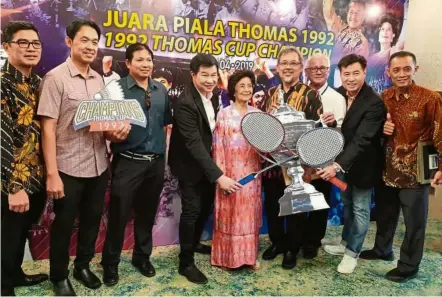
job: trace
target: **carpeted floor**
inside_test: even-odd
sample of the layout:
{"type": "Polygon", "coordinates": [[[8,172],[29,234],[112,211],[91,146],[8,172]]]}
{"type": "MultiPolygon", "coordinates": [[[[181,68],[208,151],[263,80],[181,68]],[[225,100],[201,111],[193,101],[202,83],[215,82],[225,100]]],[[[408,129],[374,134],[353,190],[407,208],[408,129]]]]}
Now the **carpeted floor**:
{"type": "MultiPolygon", "coordinates": [[[[158,274],[152,278],[146,278],[139,274],[130,263],[130,252],[125,252],[119,268],[120,274],[120,281],[118,285],[110,288],[103,286],[97,290],[89,290],[82,286],[71,276],[71,280],[77,295],[136,295],[140,296],[175,295],[330,295],[351,295],[355,296],[380,295],[407,295],[411,296],[428,295],[438,296],[442,295],[442,221],[428,221],[425,253],[421,264],[418,278],[403,284],[393,283],[383,278],[384,274],[396,266],[396,261],[391,262],[359,260],[358,266],[353,274],[347,275],[342,275],[337,272],[336,268],[342,257],[328,255],[321,249],[318,257],[313,260],[306,260],[299,256],[297,266],[292,270],[287,271],[281,268],[282,254],[273,261],[261,261],[261,269],[255,272],[247,270],[228,272],[211,266],[209,256],[196,255],[197,264],[209,279],[209,283],[205,285],[196,285],[189,282],[177,273],[178,246],[159,247],[154,249],[152,260],[158,274]]],[[[52,296],[53,292],[51,282],[45,282],[39,286],[16,289],[17,295],[52,296]]],[[[48,260],[34,262],[28,262],[24,264],[25,271],[48,272],[48,260]]],[[[401,222],[395,240],[395,256],[399,256],[399,247],[405,230],[401,222]]],[[[364,246],[371,249],[374,240],[375,224],[372,224],[364,246]]],[[[101,276],[100,255],[96,255],[91,269],[101,276]]],[[[341,227],[328,227],[327,238],[334,238],[340,234],[341,227]]],[[[268,236],[262,236],[260,243],[260,253],[268,246],[268,236]]]]}

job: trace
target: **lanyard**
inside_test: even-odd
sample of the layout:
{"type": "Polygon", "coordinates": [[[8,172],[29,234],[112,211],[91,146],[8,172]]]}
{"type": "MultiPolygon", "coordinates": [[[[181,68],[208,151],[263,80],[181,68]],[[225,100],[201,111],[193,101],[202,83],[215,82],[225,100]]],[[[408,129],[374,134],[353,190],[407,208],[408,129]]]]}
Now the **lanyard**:
{"type": "Polygon", "coordinates": [[[327,90],[329,86],[327,84],[327,86],[324,91],[320,94],[322,96],[327,90]]]}

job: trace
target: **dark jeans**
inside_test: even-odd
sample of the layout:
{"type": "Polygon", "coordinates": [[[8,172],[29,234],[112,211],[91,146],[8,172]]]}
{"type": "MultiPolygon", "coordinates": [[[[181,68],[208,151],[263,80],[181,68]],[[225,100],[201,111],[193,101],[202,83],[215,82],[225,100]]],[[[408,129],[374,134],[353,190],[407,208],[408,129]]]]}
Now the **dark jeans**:
{"type": "Polygon", "coordinates": [[[30,207],[28,211],[24,213],[17,213],[9,210],[8,196],[2,193],[1,220],[1,283],[2,287],[5,286],[13,287],[14,280],[24,276],[21,267],[24,257],[26,240],[32,224],[37,222],[44,208],[46,200],[45,190],[40,192],[29,196],[30,207]]]}
{"type": "Polygon", "coordinates": [[[211,212],[214,199],[215,189],[215,185],[204,179],[195,184],[180,180],[179,185],[181,193],[181,197],[182,211],[180,219],[179,234],[181,251],[179,257],[181,266],[185,267],[194,264],[194,247],[200,240],[204,228],[204,224],[211,212]]]}
{"type": "Polygon", "coordinates": [[[58,281],[68,278],[69,253],[69,247],[75,220],[79,216],[78,240],[77,243],[76,258],[74,262],[75,266],[80,269],[87,268],[95,253],[95,245],[98,234],[104,202],[106,188],[108,183],[108,171],[106,170],[99,177],[85,178],[81,178],[70,176],[60,172],[60,176],[64,185],[64,189],[65,197],[60,199],[54,199],[54,205],[55,219],[52,224],[51,228],[50,247],[50,276],[51,280],[58,281]]]}
{"type": "Polygon", "coordinates": [[[156,215],[164,180],[165,161],[164,156],[160,156],[151,161],[145,160],[134,160],[118,155],[114,157],[112,165],[112,183],[106,239],[103,250],[102,261],[102,265],[114,265],[119,263],[124,240],[126,225],[132,210],[134,214],[134,225],[135,247],[133,251],[133,261],[138,262],[148,261],[152,251],[152,229],[154,225],[156,215]]]}
{"type": "Polygon", "coordinates": [[[405,272],[410,272],[418,269],[423,255],[425,235],[428,211],[429,189],[429,185],[424,185],[418,188],[409,189],[384,186],[380,196],[375,199],[376,204],[377,218],[376,222],[377,228],[374,251],[380,255],[387,255],[393,252],[392,247],[401,209],[403,213],[406,229],[405,236],[401,246],[400,254],[400,258],[398,262],[398,270],[405,272]]]}

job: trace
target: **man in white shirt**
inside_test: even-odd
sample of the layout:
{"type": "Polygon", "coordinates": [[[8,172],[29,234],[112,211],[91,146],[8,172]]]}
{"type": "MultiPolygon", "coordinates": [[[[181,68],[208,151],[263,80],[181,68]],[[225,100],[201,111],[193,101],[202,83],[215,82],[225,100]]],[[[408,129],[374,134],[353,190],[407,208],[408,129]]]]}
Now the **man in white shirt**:
{"type": "MultiPolygon", "coordinates": [[[[346,105],[344,97],[337,92],[331,87],[327,83],[329,72],[330,60],[326,55],[318,54],[310,57],[306,63],[306,71],[309,82],[309,86],[320,94],[323,107],[324,114],[333,114],[337,122],[337,127],[341,127],[346,111],[346,105]]],[[[304,258],[311,259],[316,257],[318,253],[318,249],[321,245],[321,242],[325,235],[326,231],[328,215],[328,210],[313,211],[309,215],[307,227],[303,240],[304,258]]],[[[332,188],[331,183],[323,180],[316,174],[312,174],[310,183],[320,192],[324,194],[326,200],[330,205],[331,192],[332,188]]]]}
{"type": "Polygon", "coordinates": [[[330,71],[330,58],[323,53],[310,56],[306,63],[306,74],[309,81],[309,86],[319,92],[321,97],[324,113],[330,112],[334,114],[338,127],[341,127],[343,121],[346,113],[346,105],[344,97],[332,88],[327,82],[330,71]]]}

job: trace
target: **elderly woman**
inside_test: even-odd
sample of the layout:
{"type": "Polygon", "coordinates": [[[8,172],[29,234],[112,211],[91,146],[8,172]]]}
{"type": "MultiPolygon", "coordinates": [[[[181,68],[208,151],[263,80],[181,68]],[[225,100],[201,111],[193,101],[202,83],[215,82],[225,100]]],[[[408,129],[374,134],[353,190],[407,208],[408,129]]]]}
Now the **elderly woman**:
{"type": "MultiPolygon", "coordinates": [[[[233,269],[246,265],[257,269],[259,264],[257,260],[258,252],[259,230],[262,223],[261,182],[259,178],[246,185],[240,190],[228,196],[218,187],[216,194],[214,217],[214,232],[212,246],[211,261],[212,265],[233,269]]],[[[260,171],[260,163],[259,156],[242,135],[240,126],[241,120],[247,113],[261,111],[247,103],[252,99],[255,78],[252,71],[237,71],[228,80],[228,95],[234,103],[218,113],[214,137],[213,155],[217,165],[226,175],[238,180],[252,172],[260,171]]]]}

